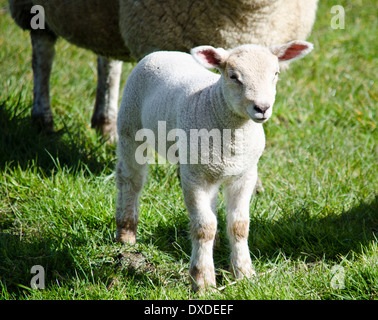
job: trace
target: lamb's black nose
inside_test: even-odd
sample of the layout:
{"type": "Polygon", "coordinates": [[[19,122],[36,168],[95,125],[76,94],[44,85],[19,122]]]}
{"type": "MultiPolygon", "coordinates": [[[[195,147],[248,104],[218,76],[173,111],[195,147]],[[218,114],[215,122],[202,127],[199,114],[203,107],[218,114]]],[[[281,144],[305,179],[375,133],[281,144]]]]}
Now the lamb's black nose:
{"type": "Polygon", "coordinates": [[[270,105],[266,104],[262,104],[260,105],[256,105],[254,106],[254,110],[255,110],[260,113],[264,114],[270,107],[270,105]]]}

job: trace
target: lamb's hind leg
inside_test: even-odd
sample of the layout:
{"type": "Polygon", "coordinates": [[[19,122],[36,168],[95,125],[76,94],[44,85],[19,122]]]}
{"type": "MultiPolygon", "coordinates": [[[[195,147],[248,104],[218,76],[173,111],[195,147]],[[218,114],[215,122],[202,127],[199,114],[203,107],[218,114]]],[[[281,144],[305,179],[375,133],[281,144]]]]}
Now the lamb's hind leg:
{"type": "Polygon", "coordinates": [[[116,174],[118,193],[116,211],[116,221],[117,229],[116,240],[120,242],[132,244],[136,242],[136,234],[139,215],[138,210],[138,202],[140,193],[144,184],[147,171],[147,164],[138,164],[135,160],[135,150],[133,141],[127,141],[121,138],[118,144],[118,155],[119,159],[117,165],[116,174]]]}
{"type": "Polygon", "coordinates": [[[257,178],[257,170],[253,170],[240,178],[235,179],[225,185],[226,204],[227,214],[227,229],[231,247],[231,270],[234,274],[236,278],[249,277],[255,274],[252,265],[248,245],[249,223],[249,206],[252,193],[253,193],[257,178]]]}
{"type": "Polygon", "coordinates": [[[97,65],[98,63],[98,79],[96,95],[95,109],[91,120],[92,128],[96,129],[104,136],[109,138],[111,142],[115,142],[117,139],[116,123],[118,108],[118,102],[120,82],[122,67],[122,61],[108,59],[98,56],[97,65]]]}
{"type": "Polygon", "coordinates": [[[54,47],[57,37],[47,30],[31,30],[32,50],[32,57],[33,79],[34,86],[33,89],[33,97],[32,120],[38,127],[40,129],[47,131],[53,131],[53,119],[50,102],[49,87],[49,82],[55,51],[54,47]]]}

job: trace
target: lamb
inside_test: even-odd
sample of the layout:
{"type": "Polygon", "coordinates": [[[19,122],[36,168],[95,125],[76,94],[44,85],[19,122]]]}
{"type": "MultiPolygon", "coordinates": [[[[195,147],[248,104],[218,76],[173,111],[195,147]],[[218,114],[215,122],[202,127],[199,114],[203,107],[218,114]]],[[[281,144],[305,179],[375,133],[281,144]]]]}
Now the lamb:
{"type": "Polygon", "coordinates": [[[314,46],[306,41],[295,40],[282,45],[267,47],[251,44],[243,45],[230,50],[208,46],[200,46],[192,49],[190,53],[163,51],[150,54],[140,61],[131,73],[125,86],[117,121],[119,139],[118,144],[118,160],[116,172],[118,193],[116,209],[117,241],[128,243],[136,243],[138,216],[138,199],[145,180],[148,162],[140,154],[141,136],[146,136],[153,146],[158,144],[157,152],[171,155],[180,164],[181,182],[185,204],[190,216],[190,230],[192,242],[192,251],[189,271],[192,281],[193,291],[216,286],[212,251],[217,227],[216,208],[219,185],[224,184],[227,214],[227,229],[231,247],[231,268],[236,278],[249,277],[254,274],[247,241],[249,229],[249,203],[257,178],[257,164],[265,145],[265,138],[262,124],[271,118],[279,70],[279,64],[304,57],[314,46]],[[203,132],[197,140],[187,138],[194,132],[203,132]],[[168,137],[159,134],[159,128],[164,123],[168,137]],[[216,132],[220,133],[222,148],[215,142],[216,132]],[[217,68],[221,75],[212,72],[204,68],[217,68]],[[210,153],[212,157],[202,157],[204,152],[210,153]],[[172,140],[171,132],[177,138],[172,140]]]}
{"type": "Polygon", "coordinates": [[[42,129],[53,130],[53,118],[50,104],[49,81],[54,55],[54,45],[58,36],[98,54],[98,81],[95,108],[91,122],[93,127],[112,140],[116,140],[116,121],[119,87],[122,61],[141,60],[145,55],[158,50],[173,50],[188,51],[193,47],[206,43],[219,47],[230,48],[246,43],[269,45],[286,42],[295,39],[305,40],[313,26],[318,0],[226,0],[222,1],[204,0],[183,0],[179,1],[165,0],[121,0],[117,1],[91,0],[62,1],[58,0],[9,0],[10,9],[13,19],[24,29],[30,30],[33,49],[34,95],[32,118],[42,129]],[[41,5],[44,9],[46,21],[45,29],[32,30],[30,22],[33,16],[31,9],[33,5],[41,5]]]}

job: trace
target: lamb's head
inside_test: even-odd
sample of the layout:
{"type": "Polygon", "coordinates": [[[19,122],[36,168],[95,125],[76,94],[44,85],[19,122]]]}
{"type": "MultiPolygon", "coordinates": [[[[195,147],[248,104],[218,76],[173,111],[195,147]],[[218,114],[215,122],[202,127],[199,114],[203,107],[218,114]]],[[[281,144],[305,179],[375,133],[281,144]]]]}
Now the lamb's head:
{"type": "Polygon", "coordinates": [[[271,116],[276,93],[276,85],[278,78],[280,62],[298,59],[303,57],[312,50],[313,46],[310,42],[296,40],[282,45],[273,46],[268,48],[257,45],[243,45],[234,49],[227,51],[221,48],[214,48],[210,46],[202,46],[191,49],[191,53],[196,60],[202,65],[207,68],[216,68],[222,73],[221,82],[224,96],[227,102],[240,117],[249,118],[258,123],[262,123],[268,120],[271,116]]]}

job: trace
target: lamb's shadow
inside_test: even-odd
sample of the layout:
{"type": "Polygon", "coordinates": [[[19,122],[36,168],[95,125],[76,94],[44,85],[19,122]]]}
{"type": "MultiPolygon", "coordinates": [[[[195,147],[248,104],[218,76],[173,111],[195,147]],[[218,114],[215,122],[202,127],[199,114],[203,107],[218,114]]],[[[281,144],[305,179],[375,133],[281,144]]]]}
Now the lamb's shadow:
{"type": "Polygon", "coordinates": [[[283,215],[278,220],[261,220],[257,218],[252,218],[251,222],[250,249],[255,256],[270,259],[274,257],[279,253],[291,258],[296,259],[300,258],[310,262],[323,259],[330,260],[336,260],[346,255],[351,251],[359,253],[372,241],[376,240],[378,233],[378,200],[376,196],[372,201],[366,202],[362,202],[350,209],[336,214],[330,208],[325,208],[323,214],[310,214],[306,207],[299,208],[291,214],[283,215]]]}
{"type": "MultiPolygon", "coordinates": [[[[251,217],[249,242],[249,246],[252,256],[263,260],[274,260],[279,254],[294,259],[304,259],[307,263],[325,259],[329,261],[337,260],[351,252],[359,253],[378,237],[378,200],[376,196],[371,202],[362,202],[356,206],[339,214],[328,213],[321,215],[311,215],[306,208],[299,208],[291,214],[282,216],[276,220],[251,217]]],[[[180,224],[159,227],[153,236],[161,241],[156,241],[156,246],[161,250],[169,253],[178,259],[182,259],[185,254],[188,258],[191,253],[191,246],[187,222],[181,220],[180,224]]],[[[218,217],[218,228],[219,240],[214,251],[214,261],[216,266],[227,270],[229,266],[230,249],[226,229],[225,215],[221,213],[218,217]]]]}
{"type": "Polygon", "coordinates": [[[115,163],[115,147],[99,140],[91,139],[84,133],[83,128],[70,128],[66,126],[55,132],[51,133],[41,131],[31,123],[30,108],[22,105],[11,106],[7,100],[0,103],[0,170],[7,168],[15,168],[19,167],[24,170],[32,165],[37,167],[42,170],[45,174],[50,175],[58,166],[67,168],[74,171],[85,168],[95,174],[102,172],[107,168],[113,171],[115,163]],[[106,148],[106,152],[100,151],[101,148],[106,148]],[[113,158],[109,162],[109,156],[113,158]]]}

